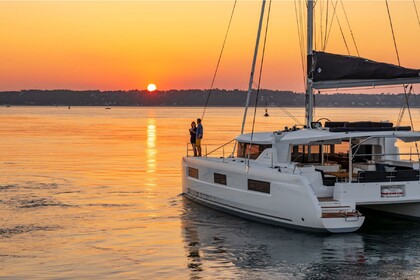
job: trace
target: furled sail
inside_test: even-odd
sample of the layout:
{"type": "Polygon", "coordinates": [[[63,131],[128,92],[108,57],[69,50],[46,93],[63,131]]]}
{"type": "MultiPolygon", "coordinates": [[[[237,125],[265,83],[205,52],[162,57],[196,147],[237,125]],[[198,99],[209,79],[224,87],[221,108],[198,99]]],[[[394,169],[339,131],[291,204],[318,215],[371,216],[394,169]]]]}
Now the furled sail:
{"type": "Polygon", "coordinates": [[[313,82],[313,88],[317,89],[338,88],[358,87],[363,86],[374,86],[400,84],[405,84],[420,83],[420,69],[411,69],[385,63],[378,62],[359,57],[340,55],[314,51],[311,59],[312,63],[309,68],[308,76],[313,82]]]}

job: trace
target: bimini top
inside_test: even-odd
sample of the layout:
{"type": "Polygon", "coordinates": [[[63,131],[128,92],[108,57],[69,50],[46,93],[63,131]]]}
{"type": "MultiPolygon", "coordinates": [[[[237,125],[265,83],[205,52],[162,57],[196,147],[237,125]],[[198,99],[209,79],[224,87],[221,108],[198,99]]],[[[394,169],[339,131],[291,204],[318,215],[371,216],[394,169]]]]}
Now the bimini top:
{"type": "Polygon", "coordinates": [[[334,144],[339,143],[350,138],[397,138],[405,142],[409,142],[420,141],[420,132],[415,132],[411,131],[411,127],[394,127],[392,123],[388,122],[377,122],[365,121],[363,122],[329,122],[325,123],[326,128],[308,129],[303,129],[301,130],[294,127],[290,129],[286,129],[282,131],[250,133],[241,135],[235,138],[237,141],[245,143],[263,144],[273,144],[274,142],[280,142],[294,145],[305,144],[334,144]]]}
{"type": "Polygon", "coordinates": [[[356,131],[336,132],[332,132],[327,128],[322,129],[307,129],[295,131],[285,132],[279,133],[276,137],[276,141],[283,142],[288,142],[291,144],[325,144],[337,142],[351,138],[367,138],[371,137],[376,138],[397,138],[405,142],[412,142],[420,140],[420,132],[404,131],[356,131]]]}

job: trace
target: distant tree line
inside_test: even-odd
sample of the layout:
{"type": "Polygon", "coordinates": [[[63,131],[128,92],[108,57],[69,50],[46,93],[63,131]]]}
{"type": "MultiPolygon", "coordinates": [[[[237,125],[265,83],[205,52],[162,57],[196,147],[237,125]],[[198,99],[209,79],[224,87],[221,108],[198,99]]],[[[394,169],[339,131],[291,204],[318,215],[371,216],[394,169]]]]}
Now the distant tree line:
{"type": "MultiPolygon", "coordinates": [[[[28,90],[0,92],[0,105],[26,105],[49,106],[198,106],[203,107],[208,99],[208,106],[244,106],[246,99],[246,91],[240,90],[227,90],[215,89],[210,92],[207,90],[178,90],[158,91],[152,92],[136,90],[124,91],[109,91],[89,90],[85,91],[63,90],[28,90]]],[[[334,94],[315,94],[315,105],[319,107],[401,107],[405,101],[405,94],[359,94],[338,93],[334,94]]],[[[260,107],[269,106],[302,107],[305,99],[304,94],[290,91],[264,90],[260,90],[258,97],[258,103],[260,107]]],[[[409,103],[411,107],[420,107],[420,100],[419,95],[411,95],[409,98],[409,103]]],[[[250,105],[254,107],[256,100],[256,92],[254,91],[251,96],[250,105]]]]}

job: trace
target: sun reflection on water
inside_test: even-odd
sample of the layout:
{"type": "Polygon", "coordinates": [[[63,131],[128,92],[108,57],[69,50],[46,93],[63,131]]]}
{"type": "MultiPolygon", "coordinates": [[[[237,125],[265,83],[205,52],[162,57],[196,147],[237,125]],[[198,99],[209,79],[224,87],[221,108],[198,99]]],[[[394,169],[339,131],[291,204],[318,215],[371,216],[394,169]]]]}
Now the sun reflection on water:
{"type": "Polygon", "coordinates": [[[157,153],[156,144],[156,126],[154,118],[147,118],[146,141],[146,173],[145,184],[146,190],[152,191],[156,186],[156,171],[157,167],[156,158],[157,153]]]}
{"type": "Polygon", "coordinates": [[[148,119],[147,132],[147,147],[146,151],[147,163],[147,172],[150,173],[154,173],[156,170],[156,156],[157,152],[156,147],[156,130],[155,119],[148,119]]]}

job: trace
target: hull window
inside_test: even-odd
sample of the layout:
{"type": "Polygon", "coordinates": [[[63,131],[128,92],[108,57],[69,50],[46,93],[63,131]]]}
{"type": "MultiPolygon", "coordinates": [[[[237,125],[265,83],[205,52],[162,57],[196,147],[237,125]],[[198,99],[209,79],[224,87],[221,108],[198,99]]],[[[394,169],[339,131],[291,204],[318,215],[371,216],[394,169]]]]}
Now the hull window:
{"type": "Polygon", "coordinates": [[[248,190],[256,191],[270,194],[270,182],[259,181],[250,179],[248,179],[248,190]]]}
{"type": "Polygon", "coordinates": [[[214,182],[218,184],[227,185],[226,175],[217,173],[214,173],[214,182]]]}
{"type": "Polygon", "coordinates": [[[199,173],[198,169],[190,167],[188,167],[188,175],[189,177],[193,177],[198,179],[199,177],[199,173]]]}

